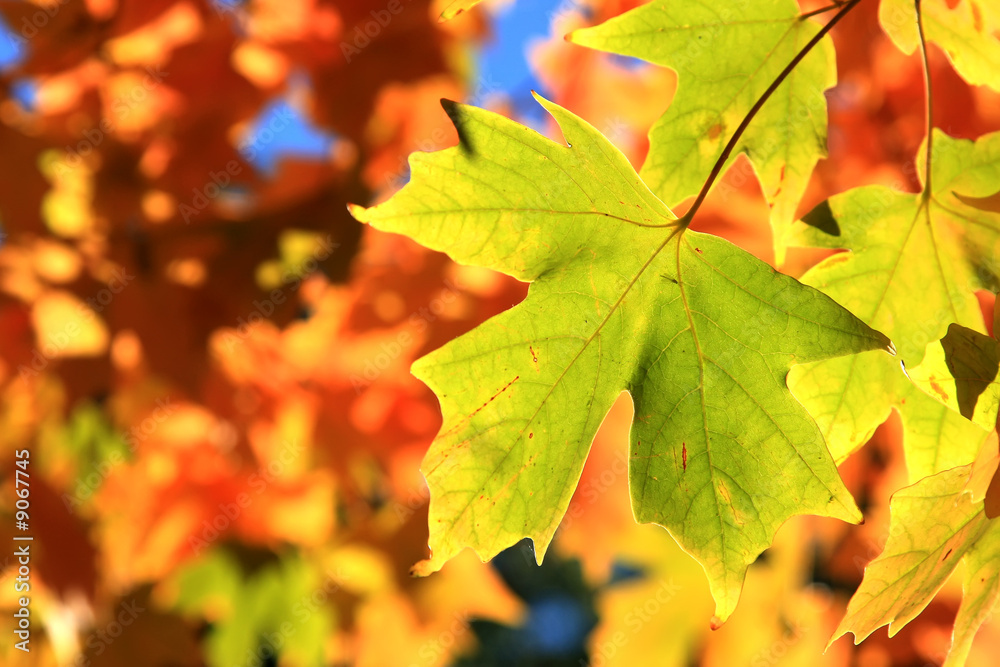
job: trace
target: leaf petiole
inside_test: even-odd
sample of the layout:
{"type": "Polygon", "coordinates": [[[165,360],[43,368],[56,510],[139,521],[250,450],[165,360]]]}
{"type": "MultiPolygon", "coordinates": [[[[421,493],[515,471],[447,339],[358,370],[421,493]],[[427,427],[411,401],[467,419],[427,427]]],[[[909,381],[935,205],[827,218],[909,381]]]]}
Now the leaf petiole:
{"type": "Polygon", "coordinates": [[[922,200],[926,204],[932,193],[932,175],[931,171],[933,142],[933,129],[934,125],[932,101],[932,86],[928,51],[923,22],[923,15],[921,5],[921,0],[915,0],[915,6],[924,78],[926,105],[926,140],[925,169],[924,186],[922,194],[922,200]]]}

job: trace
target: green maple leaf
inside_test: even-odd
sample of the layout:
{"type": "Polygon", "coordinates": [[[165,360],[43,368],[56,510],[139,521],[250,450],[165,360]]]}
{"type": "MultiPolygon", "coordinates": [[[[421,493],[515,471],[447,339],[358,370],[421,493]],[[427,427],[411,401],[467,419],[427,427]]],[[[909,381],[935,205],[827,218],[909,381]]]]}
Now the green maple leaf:
{"type": "MultiPolygon", "coordinates": [[[[943,49],[958,73],[971,85],[985,85],[1000,91],[1000,41],[995,33],[1000,30],[1000,10],[995,0],[961,0],[957,3],[946,0],[922,0],[919,4],[927,40],[935,43],[943,49]]],[[[879,9],[879,21],[898,49],[909,55],[919,48],[919,33],[917,24],[915,0],[882,0],[879,9]]]]}
{"type": "Polygon", "coordinates": [[[963,598],[954,624],[952,645],[943,667],[956,667],[964,665],[977,631],[990,617],[1000,602],[1000,524],[994,520],[990,520],[989,528],[966,553],[965,560],[966,572],[963,583],[963,598]]]}
{"type": "Polygon", "coordinates": [[[721,621],[734,609],[747,567],[768,546],[777,528],[792,515],[809,513],[857,521],[861,516],[838,474],[814,422],[787,390],[784,379],[792,363],[887,347],[889,341],[817,291],[802,285],[720,238],[684,230],[666,206],[652,194],[619,151],[594,128],[562,108],[538,98],[558,122],[569,147],[551,141],[511,120],[473,107],[446,103],[462,142],[456,148],[410,157],[412,180],[386,203],[367,209],[353,207],[355,217],[382,230],[404,234],[463,263],[492,268],[532,284],[525,301],[416,362],[411,370],[438,394],[445,422],[421,466],[431,491],[429,523],[432,558],[417,566],[417,573],[431,573],[467,546],[484,559],[529,536],[541,560],[571,499],[598,427],[622,390],[632,394],[636,415],[631,437],[629,475],[635,518],[664,526],[706,569],[721,621]]]}
{"type": "MultiPolygon", "coordinates": [[[[851,250],[826,259],[804,275],[802,281],[823,291],[877,330],[888,333],[908,369],[921,364],[927,344],[942,338],[951,322],[982,332],[984,325],[975,290],[997,288],[997,259],[993,253],[1000,243],[1000,214],[966,205],[962,197],[980,197],[993,194],[1000,179],[1000,133],[983,136],[976,142],[955,139],[935,130],[931,185],[926,194],[899,192],[883,186],[862,187],[834,197],[814,211],[792,231],[794,244],[851,250]]],[[[895,408],[902,417],[910,479],[915,480],[971,461],[987,433],[916,389],[903,373],[898,360],[870,353],[795,367],[789,377],[789,387],[817,421],[838,462],[860,447],[895,408]]]]}
{"type": "MultiPolygon", "coordinates": [[[[676,205],[698,192],[702,179],[722,152],[727,140],[755,102],[820,28],[812,21],[802,19],[796,0],[764,0],[750,3],[686,2],[655,0],[595,27],[577,31],[566,37],[575,44],[638,58],[675,70],[679,76],[674,101],[650,131],[650,153],[640,172],[644,180],[668,205],[676,205]]],[[[826,155],[827,109],[824,91],[837,84],[833,43],[827,36],[793,71],[763,107],[728,162],[742,152],[750,159],[769,203],[779,264],[783,259],[785,236],[817,161],[826,155]]]]}
{"type": "Polygon", "coordinates": [[[846,614],[831,641],[851,631],[857,644],[881,626],[889,624],[889,637],[893,636],[924,609],[964,557],[966,565],[963,599],[955,623],[952,646],[945,667],[963,665],[976,632],[1000,601],[1000,522],[986,518],[982,497],[968,488],[975,466],[967,465],[936,474],[896,493],[891,500],[890,534],[883,553],[868,565],[861,585],[849,603],[846,614]]]}
{"type": "MultiPolygon", "coordinates": [[[[889,623],[891,637],[925,608],[961,559],[965,558],[966,570],[963,600],[955,621],[952,646],[944,665],[963,665],[976,633],[1000,601],[1000,523],[989,520],[996,513],[990,500],[992,479],[997,473],[997,440],[995,436],[985,442],[975,463],[925,478],[894,496],[891,502],[890,538],[882,555],[871,563],[835,637],[853,631],[857,643],[877,628],[889,623]]],[[[960,325],[951,324],[945,338],[928,346],[922,364],[906,372],[914,384],[952,409],[988,429],[996,423],[1000,394],[997,341],[960,325]]],[[[1000,323],[1000,309],[996,310],[994,326],[1000,323]]]]}

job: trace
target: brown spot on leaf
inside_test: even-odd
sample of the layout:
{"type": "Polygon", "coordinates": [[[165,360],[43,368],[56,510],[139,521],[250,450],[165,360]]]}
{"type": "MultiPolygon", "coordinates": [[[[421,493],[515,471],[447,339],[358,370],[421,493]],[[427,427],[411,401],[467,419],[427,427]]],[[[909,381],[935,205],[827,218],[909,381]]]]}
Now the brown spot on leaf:
{"type": "Polygon", "coordinates": [[[847,252],[840,252],[830,257],[825,260],[824,267],[828,267],[837,265],[846,261],[851,258],[851,253],[847,252]]]}
{"type": "Polygon", "coordinates": [[[931,388],[938,394],[942,401],[947,402],[949,401],[949,395],[939,383],[931,379],[930,384],[931,388]]]}

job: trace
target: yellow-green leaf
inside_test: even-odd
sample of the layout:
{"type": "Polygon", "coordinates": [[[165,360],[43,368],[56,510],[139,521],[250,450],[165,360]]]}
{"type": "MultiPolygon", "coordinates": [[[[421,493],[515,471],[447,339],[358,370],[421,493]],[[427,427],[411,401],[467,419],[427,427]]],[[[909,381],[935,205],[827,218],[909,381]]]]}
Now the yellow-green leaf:
{"type": "MultiPolygon", "coordinates": [[[[923,0],[919,3],[923,17],[924,29],[927,40],[935,43],[943,49],[957,72],[971,85],[985,85],[1000,91],[1000,39],[995,35],[1000,29],[1000,10],[995,0],[960,0],[956,3],[945,0],[923,0]]],[[[915,0],[882,0],[879,10],[880,23],[897,47],[907,54],[912,54],[920,45],[915,0]]]]}
{"type": "MultiPolygon", "coordinates": [[[[643,179],[671,207],[697,193],[703,180],[744,115],[820,28],[814,21],[802,19],[795,0],[763,0],[752,2],[678,2],[674,0],[655,0],[595,27],[576,31],[567,39],[583,46],[639,58],[677,71],[678,83],[674,101],[650,131],[650,152],[641,172],[643,179]]],[[[742,151],[749,157],[770,205],[778,262],[783,260],[785,237],[817,161],[826,154],[827,108],[824,91],[837,84],[833,42],[826,38],[800,63],[766,103],[744,135],[729,163],[742,151]]]]}
{"type": "MultiPolygon", "coordinates": [[[[834,255],[807,272],[802,280],[826,293],[875,328],[889,335],[908,369],[921,363],[927,345],[942,338],[949,324],[956,323],[979,332],[985,329],[975,290],[996,290],[998,283],[994,252],[1000,241],[1000,215],[967,206],[955,194],[977,197],[993,193],[1000,178],[1000,133],[986,135],[974,143],[935,131],[930,189],[926,198],[922,194],[901,192],[881,186],[859,188],[831,198],[794,227],[792,239],[795,245],[847,249],[851,252],[834,255]]],[[[904,375],[898,360],[870,354],[796,367],[789,376],[789,387],[817,420],[838,462],[860,447],[894,407],[900,412],[907,431],[907,462],[912,480],[972,461],[987,432],[971,424],[914,388],[904,375]]]]}
{"type": "Polygon", "coordinates": [[[897,492],[891,499],[890,533],[884,550],[866,569],[864,577],[831,641],[848,632],[854,633],[857,644],[881,626],[889,624],[889,635],[893,636],[924,609],[964,557],[966,566],[963,600],[955,622],[952,647],[945,665],[963,665],[977,630],[989,616],[1000,598],[1000,523],[986,518],[982,498],[976,501],[966,487],[975,466],[966,465],[933,475],[897,492]]]}
{"type": "Polygon", "coordinates": [[[889,341],[817,291],[783,275],[725,240],[681,229],[668,208],[650,192],[621,153],[590,125],[555,104],[541,101],[558,122],[569,145],[558,144],[499,115],[463,105],[446,104],[462,140],[459,146],[435,153],[410,156],[412,180],[386,203],[352,213],[379,229],[404,234],[461,262],[495,269],[532,283],[525,301],[416,362],[412,369],[440,398],[444,423],[422,466],[430,488],[430,559],[417,567],[419,573],[431,573],[467,546],[486,559],[525,537],[533,539],[539,560],[544,554],[575,489],[597,429],[621,391],[631,392],[635,406],[628,475],[636,520],[662,524],[706,569],[721,621],[733,612],[748,565],[769,545],[777,528],[792,515],[809,513],[857,521],[861,516],[844,486],[814,422],[786,389],[785,377],[791,364],[886,347],[889,341]]]}
{"type": "Polygon", "coordinates": [[[989,528],[969,550],[965,557],[966,571],[963,586],[963,599],[956,617],[953,632],[952,645],[943,667],[957,667],[964,665],[977,630],[988,620],[1000,601],[1000,524],[990,519],[989,528]]]}

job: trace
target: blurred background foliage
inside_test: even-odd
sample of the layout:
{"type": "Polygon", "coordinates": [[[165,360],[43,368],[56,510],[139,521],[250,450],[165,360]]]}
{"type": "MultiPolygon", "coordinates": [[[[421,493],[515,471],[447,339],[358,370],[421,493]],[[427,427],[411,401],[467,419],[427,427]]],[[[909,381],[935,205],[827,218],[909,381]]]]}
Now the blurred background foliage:
{"type": "MultiPolygon", "coordinates": [[[[883,629],[857,649],[844,639],[822,652],[866,564],[885,544],[888,494],[905,483],[898,422],[890,421],[841,471],[869,518],[862,528],[802,517],[789,522],[750,573],[740,610],[721,630],[708,631],[712,605],[702,573],[661,528],[635,525],[628,502],[624,447],[632,408],[624,397],[606,421],[550,556],[538,567],[529,542],[484,565],[468,552],[428,579],[412,579],[408,568],[426,555],[426,489],[417,467],[440,422],[434,395],[408,374],[409,362],[522,299],[526,286],[484,270],[461,267],[404,239],[365,229],[349,217],[345,204],[378,202],[407,181],[406,154],[451,145],[457,138],[438,102],[443,96],[497,109],[547,134],[556,131],[529,95],[533,88],[589,120],[640,166],[649,127],[671,101],[673,72],[567,45],[561,35],[629,10],[637,0],[497,0],[444,24],[436,19],[447,2],[435,0],[5,0],[0,3],[0,465],[0,542],[12,544],[14,450],[32,451],[32,653],[16,651],[11,631],[0,632],[0,661],[6,665],[414,666],[559,665],[926,665],[941,662],[959,598],[959,578],[890,643],[883,629]]],[[[920,63],[894,50],[877,26],[875,1],[863,3],[836,31],[840,85],[830,91],[830,159],[819,165],[802,210],[837,192],[865,183],[913,182],[912,159],[924,131],[920,63]]],[[[767,210],[748,163],[740,160],[723,179],[697,224],[772,262],[767,210]]],[[[938,51],[932,51],[939,126],[969,138],[1000,127],[1000,98],[961,82],[938,51]]],[[[12,547],[0,557],[0,611],[9,623],[16,604],[12,547]]],[[[1000,652],[1000,625],[983,629],[970,662],[990,666],[1000,652]]],[[[796,276],[822,256],[801,250],[783,268],[796,276]]]]}

